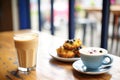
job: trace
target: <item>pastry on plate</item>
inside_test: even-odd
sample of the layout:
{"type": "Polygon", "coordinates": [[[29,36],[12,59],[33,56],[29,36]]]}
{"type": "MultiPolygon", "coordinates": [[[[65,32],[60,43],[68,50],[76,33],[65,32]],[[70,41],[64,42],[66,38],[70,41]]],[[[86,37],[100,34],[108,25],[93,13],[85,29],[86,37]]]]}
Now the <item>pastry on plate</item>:
{"type": "Polygon", "coordinates": [[[61,46],[61,48],[60,46],[57,50],[57,53],[59,57],[70,58],[74,57],[75,55],[73,51],[72,50],[68,50],[61,46]]]}
{"type": "Polygon", "coordinates": [[[79,49],[83,47],[82,44],[82,43],[80,39],[75,39],[73,40],[69,40],[65,41],[63,45],[56,49],[58,57],[59,56],[60,57],[67,58],[71,58],[80,57],[80,54],[79,49]]]}
{"type": "Polygon", "coordinates": [[[65,43],[63,45],[65,49],[72,50],[76,48],[79,48],[82,44],[81,40],[79,39],[72,39],[74,40],[69,40],[65,41],[65,43]]]}

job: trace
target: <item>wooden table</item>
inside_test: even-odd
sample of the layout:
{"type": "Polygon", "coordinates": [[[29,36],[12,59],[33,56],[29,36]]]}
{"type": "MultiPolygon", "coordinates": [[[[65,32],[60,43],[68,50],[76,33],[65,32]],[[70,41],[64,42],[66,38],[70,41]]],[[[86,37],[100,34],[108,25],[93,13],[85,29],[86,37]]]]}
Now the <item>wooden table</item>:
{"type": "Polygon", "coordinates": [[[112,56],[114,61],[113,60],[113,65],[111,69],[108,73],[106,73],[99,75],[86,75],[76,71],[76,70],[73,69],[72,64],[73,63],[68,63],[62,62],[55,60],[49,55],[49,51],[50,51],[57,48],[58,47],[63,44],[64,40],[60,38],[53,36],[52,36],[49,34],[40,32],[39,35],[39,43],[37,59],[37,66],[36,71],[32,71],[29,73],[24,74],[26,73],[19,72],[18,75],[13,75],[17,69],[17,60],[16,53],[13,40],[13,36],[14,32],[0,32],[0,80],[119,80],[120,78],[120,58],[116,56],[110,55],[112,56]]]}

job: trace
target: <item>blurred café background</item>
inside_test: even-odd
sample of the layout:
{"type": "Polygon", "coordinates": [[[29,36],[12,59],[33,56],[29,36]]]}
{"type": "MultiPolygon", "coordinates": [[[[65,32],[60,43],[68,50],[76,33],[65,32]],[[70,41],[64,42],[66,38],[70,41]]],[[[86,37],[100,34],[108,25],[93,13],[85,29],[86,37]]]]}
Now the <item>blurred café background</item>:
{"type": "MultiPolygon", "coordinates": [[[[26,29],[30,29],[47,33],[53,35],[53,34],[50,33],[51,27],[51,1],[53,1],[53,9],[54,31],[54,36],[57,36],[66,39],[68,39],[68,29],[69,11],[69,0],[0,0],[0,32],[9,31],[14,31],[26,29]],[[25,26],[20,23],[21,20],[24,24],[29,23],[29,25],[25,25],[25,26]],[[25,19],[24,18],[30,19],[29,20],[25,22],[25,19]],[[25,5],[29,5],[29,7],[24,7],[25,5]],[[25,12],[26,10],[26,14],[22,14],[25,12]],[[27,15],[27,12],[31,12],[29,13],[27,15]],[[40,17],[39,15],[40,13],[40,17]],[[29,16],[30,14],[30,18],[29,16]],[[22,20],[21,18],[22,16],[22,20]]],[[[80,38],[85,46],[96,46],[100,47],[101,39],[101,26],[102,26],[101,22],[102,14],[101,15],[102,10],[96,10],[90,11],[89,8],[95,8],[102,9],[103,1],[104,0],[75,0],[74,12],[75,18],[75,26],[74,24],[75,30],[75,38],[80,38]]],[[[119,34],[120,36],[119,25],[120,21],[119,20],[119,16],[120,14],[115,15],[112,13],[110,13],[109,21],[108,40],[108,50],[111,51],[111,50],[113,51],[117,50],[117,52],[119,52],[114,54],[120,56],[119,45],[119,34]],[[115,33],[115,37],[113,40],[113,31],[115,33]],[[118,27],[114,29],[113,27],[118,27]]],[[[112,6],[113,5],[118,7],[119,10],[120,8],[120,1],[118,0],[110,0],[110,6],[112,6]]]]}

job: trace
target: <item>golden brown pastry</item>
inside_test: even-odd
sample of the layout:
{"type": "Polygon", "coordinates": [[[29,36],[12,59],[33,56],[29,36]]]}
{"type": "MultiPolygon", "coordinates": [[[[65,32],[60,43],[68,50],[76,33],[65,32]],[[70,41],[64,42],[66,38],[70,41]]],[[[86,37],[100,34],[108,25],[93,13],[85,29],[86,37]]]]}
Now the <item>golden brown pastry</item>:
{"type": "Polygon", "coordinates": [[[82,44],[81,40],[79,39],[75,39],[77,40],[67,40],[63,45],[65,49],[72,50],[81,46],[82,44]]]}
{"type": "Polygon", "coordinates": [[[61,47],[57,49],[57,52],[58,56],[66,58],[71,58],[75,56],[74,52],[73,51],[64,49],[64,47],[61,47]]]}
{"type": "Polygon", "coordinates": [[[64,58],[69,58],[80,57],[80,54],[79,49],[82,48],[82,41],[81,43],[80,39],[75,39],[77,40],[70,40],[64,41],[66,42],[55,51],[57,51],[57,55],[64,58]]]}

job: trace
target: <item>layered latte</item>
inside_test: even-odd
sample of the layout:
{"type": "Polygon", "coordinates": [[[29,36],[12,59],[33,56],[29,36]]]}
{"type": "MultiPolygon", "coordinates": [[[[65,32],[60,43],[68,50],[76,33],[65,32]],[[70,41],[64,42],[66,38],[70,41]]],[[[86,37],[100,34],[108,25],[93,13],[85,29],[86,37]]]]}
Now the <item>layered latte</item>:
{"type": "Polygon", "coordinates": [[[35,66],[36,66],[36,58],[38,43],[38,34],[34,33],[27,33],[23,34],[18,34],[14,36],[15,47],[16,47],[19,64],[19,67],[26,68],[31,68],[35,66]]]}

